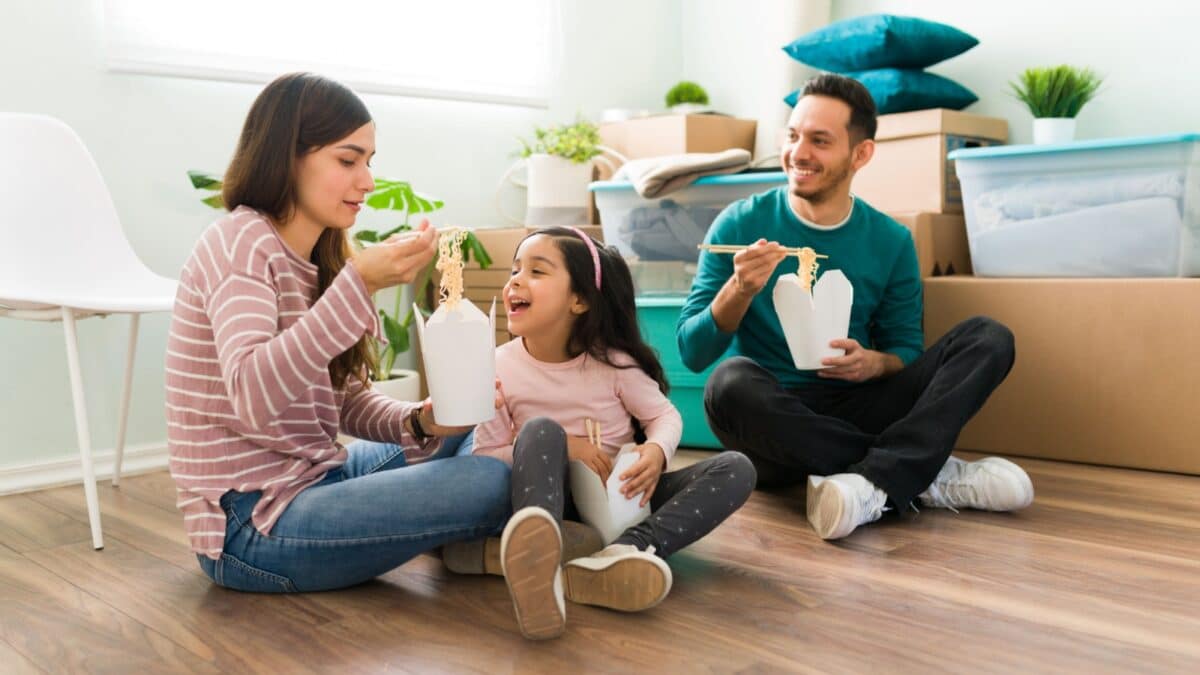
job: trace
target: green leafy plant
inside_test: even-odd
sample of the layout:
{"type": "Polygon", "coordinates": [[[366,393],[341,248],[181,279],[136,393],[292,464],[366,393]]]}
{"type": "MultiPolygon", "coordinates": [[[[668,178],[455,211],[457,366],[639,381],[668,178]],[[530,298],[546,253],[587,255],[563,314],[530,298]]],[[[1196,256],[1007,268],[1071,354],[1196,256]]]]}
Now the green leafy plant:
{"type": "MultiPolygon", "coordinates": [[[[375,178],[376,188],[366,199],[366,204],[373,209],[399,211],[403,213],[403,223],[383,231],[364,229],[355,232],[355,240],[361,245],[368,245],[385,241],[395,234],[412,230],[410,219],[412,215],[435,212],[445,206],[443,201],[416,192],[409,182],[375,178]]],[[[383,331],[389,342],[380,349],[377,371],[372,376],[377,380],[389,379],[397,355],[411,348],[410,333],[416,311],[410,307],[401,320],[401,294],[397,291],[393,311],[379,310],[383,331]]],[[[417,306],[426,317],[432,312],[431,281],[437,257],[422,271],[413,285],[414,297],[417,306]]],[[[473,231],[469,231],[462,243],[463,261],[470,261],[473,256],[482,269],[487,269],[493,262],[486,250],[473,231]]]]}
{"type": "Polygon", "coordinates": [[[1073,118],[1078,115],[1082,107],[1096,96],[1103,79],[1090,69],[1061,65],[1053,67],[1030,68],[1021,73],[1018,81],[1009,83],[1012,95],[1027,106],[1035,118],[1073,118]]]}
{"type": "MultiPolygon", "coordinates": [[[[361,229],[355,232],[354,239],[360,247],[383,242],[395,234],[413,230],[410,220],[414,214],[432,213],[444,207],[444,201],[416,192],[409,182],[375,178],[376,189],[366,197],[366,204],[373,209],[398,211],[403,214],[403,221],[397,226],[384,230],[361,229]]],[[[377,370],[371,375],[376,381],[389,379],[397,356],[411,348],[410,330],[415,317],[414,310],[410,308],[401,320],[401,294],[397,289],[395,303],[391,312],[379,309],[382,327],[389,344],[380,346],[377,370]]],[[[217,192],[200,200],[211,208],[224,209],[221,197],[222,179],[206,172],[190,170],[187,175],[195,189],[217,192]]],[[[432,312],[432,296],[430,286],[436,258],[422,271],[413,285],[414,298],[422,313],[427,316],[432,312]]],[[[473,256],[482,269],[487,269],[493,262],[474,232],[469,232],[462,244],[463,259],[468,262],[473,256]]]]}
{"type": "Polygon", "coordinates": [[[667,93],[665,97],[666,104],[668,108],[681,104],[687,103],[705,105],[709,104],[709,98],[707,92],[699,84],[689,81],[681,81],[672,87],[667,93]]]}
{"type": "Polygon", "coordinates": [[[216,192],[204,198],[201,201],[212,208],[223,209],[224,205],[222,198],[221,192],[223,185],[222,179],[211,174],[195,170],[189,170],[187,174],[194,188],[209,191],[216,192]]]}
{"type": "Polygon", "coordinates": [[[586,162],[601,154],[599,129],[597,125],[584,119],[578,119],[575,123],[568,125],[556,125],[545,128],[535,128],[533,142],[529,143],[524,139],[518,139],[522,147],[519,155],[526,158],[533,154],[547,154],[557,156],[581,164],[586,162]]]}

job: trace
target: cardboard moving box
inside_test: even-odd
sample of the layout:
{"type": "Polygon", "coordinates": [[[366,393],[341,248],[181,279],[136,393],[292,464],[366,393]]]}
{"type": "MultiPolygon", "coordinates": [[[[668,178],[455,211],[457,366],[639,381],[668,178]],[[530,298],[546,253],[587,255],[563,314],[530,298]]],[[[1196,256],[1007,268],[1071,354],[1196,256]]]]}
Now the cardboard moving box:
{"type": "Polygon", "coordinates": [[[1200,279],[1002,279],[955,276],[925,280],[925,334],[930,344],[959,322],[976,315],[987,315],[1010,327],[1016,338],[1016,362],[1013,371],[962,433],[956,446],[962,449],[1200,475],[1200,360],[1195,356],[1200,337],[1200,279]]]}
{"type": "Polygon", "coordinates": [[[964,217],[960,215],[926,213],[892,213],[888,215],[907,227],[912,234],[922,278],[949,275],[972,275],[972,267],[964,217]]]}
{"type": "Polygon", "coordinates": [[[700,114],[692,115],[664,114],[655,116],[601,124],[599,128],[602,144],[610,147],[630,159],[689,153],[712,153],[740,147],[754,153],[757,125],[757,121],[714,114],[700,114]]]}
{"type": "Polygon", "coordinates": [[[946,109],[932,109],[879,116],[874,157],[853,178],[852,191],[876,208],[886,212],[914,212],[963,213],[961,189],[951,161],[947,159],[947,153],[956,149],[1004,144],[1008,139],[1007,120],[980,116],[946,109]]]}

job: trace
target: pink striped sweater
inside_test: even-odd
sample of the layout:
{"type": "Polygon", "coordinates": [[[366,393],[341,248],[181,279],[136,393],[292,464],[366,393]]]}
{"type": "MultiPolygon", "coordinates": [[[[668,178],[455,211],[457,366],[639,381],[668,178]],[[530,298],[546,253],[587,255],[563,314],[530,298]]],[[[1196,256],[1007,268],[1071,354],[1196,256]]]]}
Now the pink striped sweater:
{"type": "Polygon", "coordinates": [[[255,527],[266,535],[294,497],[346,461],[347,450],[336,441],[339,430],[359,438],[406,445],[411,456],[432,452],[436,442],[420,446],[403,430],[402,421],[416,403],[397,402],[350,379],[345,390],[334,391],[327,368],[332,359],[355,344],[366,333],[380,336],[375,306],[354,266],[348,264],[319,298],[317,268],[291,250],[265,216],[243,205],[214,223],[204,233],[182,270],[167,344],[166,367],[166,407],[170,467],[193,550],[216,560],[222,553],[226,520],[218,501],[226,491],[263,492],[251,516],[255,527]]]}

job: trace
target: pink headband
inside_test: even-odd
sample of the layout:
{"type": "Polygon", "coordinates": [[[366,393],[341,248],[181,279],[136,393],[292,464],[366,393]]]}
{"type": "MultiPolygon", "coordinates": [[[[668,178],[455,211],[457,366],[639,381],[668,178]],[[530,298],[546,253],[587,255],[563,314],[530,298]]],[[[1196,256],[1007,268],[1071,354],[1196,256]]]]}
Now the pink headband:
{"type": "Polygon", "coordinates": [[[594,277],[597,290],[601,290],[601,268],[599,254],[591,238],[577,227],[567,227],[576,233],[583,241],[589,250],[593,262],[595,273],[594,277]]]}

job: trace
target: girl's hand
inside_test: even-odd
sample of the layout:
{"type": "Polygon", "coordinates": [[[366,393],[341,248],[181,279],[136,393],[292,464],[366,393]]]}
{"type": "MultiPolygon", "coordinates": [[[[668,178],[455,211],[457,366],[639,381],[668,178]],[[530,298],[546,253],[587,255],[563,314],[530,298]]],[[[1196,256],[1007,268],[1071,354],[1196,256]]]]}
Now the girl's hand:
{"type": "Polygon", "coordinates": [[[570,459],[580,461],[590,468],[599,475],[602,483],[606,484],[612,469],[612,460],[604,451],[585,438],[574,436],[568,436],[568,455],[570,459]]]}
{"type": "Polygon", "coordinates": [[[382,289],[412,282],[420,272],[433,258],[437,249],[438,235],[436,229],[428,225],[428,221],[423,221],[417,231],[396,234],[384,242],[367,248],[354,255],[350,261],[363,279],[369,295],[382,289]]]}
{"type": "Polygon", "coordinates": [[[665,453],[657,443],[647,443],[635,447],[633,451],[639,453],[641,457],[623,474],[618,477],[624,483],[621,487],[621,492],[627,499],[639,494],[643,494],[639,507],[647,505],[655,491],[666,464],[665,453]]]}

